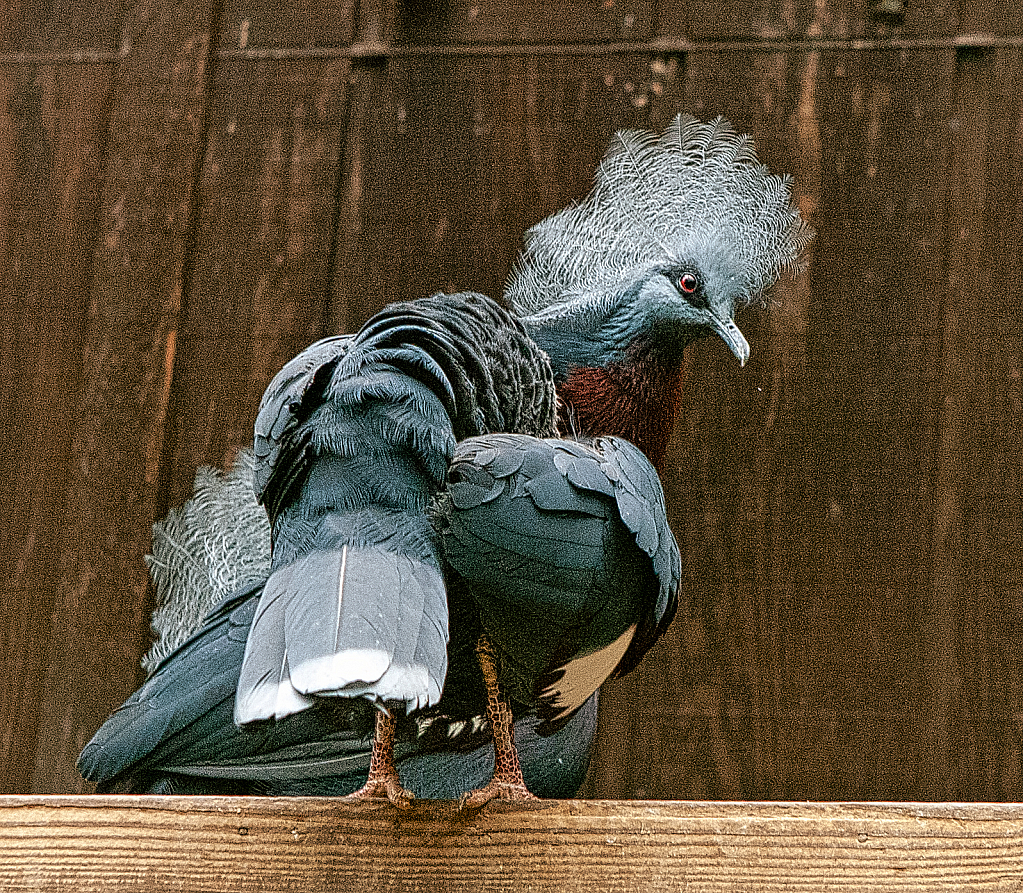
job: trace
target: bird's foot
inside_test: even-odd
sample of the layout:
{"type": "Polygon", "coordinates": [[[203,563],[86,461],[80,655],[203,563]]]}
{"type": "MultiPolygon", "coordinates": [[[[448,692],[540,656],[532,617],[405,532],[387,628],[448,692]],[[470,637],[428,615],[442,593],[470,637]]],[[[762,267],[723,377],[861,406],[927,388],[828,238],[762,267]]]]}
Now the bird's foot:
{"type": "Polygon", "coordinates": [[[486,786],[466,793],[460,799],[460,809],[478,809],[495,799],[510,801],[534,801],[539,799],[528,790],[523,777],[521,765],[514,742],[513,712],[501,695],[498,682],[497,654],[489,638],[484,634],[479,637],[476,648],[476,652],[487,692],[487,715],[491,725],[495,756],[495,769],[492,779],[486,786]]]}
{"type": "Polygon", "coordinates": [[[522,781],[512,781],[494,778],[486,786],[466,793],[461,796],[459,803],[460,809],[478,809],[495,799],[510,801],[535,801],[540,799],[531,793],[522,781]]]}
{"type": "Polygon", "coordinates": [[[408,810],[416,796],[401,785],[394,758],[395,717],[381,708],[376,715],[370,767],[366,783],[358,791],[340,798],[344,802],[354,803],[370,800],[386,800],[399,809],[408,810]]]}
{"type": "Polygon", "coordinates": [[[377,800],[387,800],[398,809],[407,810],[411,808],[415,795],[402,786],[397,776],[386,775],[368,779],[365,785],[356,792],[339,798],[343,802],[353,803],[377,800]]]}

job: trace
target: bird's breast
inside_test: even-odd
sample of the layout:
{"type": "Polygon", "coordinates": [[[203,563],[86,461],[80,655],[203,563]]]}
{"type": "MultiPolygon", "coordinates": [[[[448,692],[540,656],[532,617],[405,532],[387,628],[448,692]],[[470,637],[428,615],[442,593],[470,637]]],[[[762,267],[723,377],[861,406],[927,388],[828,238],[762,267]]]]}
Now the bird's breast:
{"type": "Polygon", "coordinates": [[[669,365],[651,360],[628,360],[603,366],[573,368],[558,388],[562,434],[611,435],[623,437],[640,447],[655,467],[659,467],[671,438],[681,401],[685,372],[685,362],[669,365]]]}

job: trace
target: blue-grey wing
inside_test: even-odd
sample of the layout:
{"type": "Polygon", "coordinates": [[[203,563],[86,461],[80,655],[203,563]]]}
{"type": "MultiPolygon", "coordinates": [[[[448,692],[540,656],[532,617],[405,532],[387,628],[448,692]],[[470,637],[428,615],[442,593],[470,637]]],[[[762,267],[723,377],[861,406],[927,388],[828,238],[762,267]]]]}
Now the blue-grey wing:
{"type": "Polygon", "coordinates": [[[681,558],[667,522],[661,483],[646,457],[633,445],[615,437],[582,442],[504,434],[473,438],[459,444],[449,473],[448,500],[442,523],[445,558],[478,605],[480,621],[497,648],[501,661],[501,683],[514,698],[538,705],[543,716],[555,726],[573,714],[606,679],[630,671],[670,622],[677,604],[681,558]]]}
{"type": "Polygon", "coordinates": [[[288,465],[288,481],[278,481],[275,496],[288,492],[290,483],[299,479],[311,460],[308,442],[294,443],[295,432],[321,402],[327,385],[339,361],[349,349],[354,338],[348,334],[324,338],[304,350],[285,365],[273,379],[262,397],[254,427],[254,452],[255,460],[253,487],[258,500],[263,503],[274,470],[288,465]],[[282,463],[282,453],[290,449],[288,461],[282,463]]]}
{"type": "Polygon", "coordinates": [[[681,585],[681,555],[674,535],[668,523],[663,487],[656,470],[639,448],[627,440],[615,437],[597,437],[594,445],[601,455],[601,470],[614,484],[615,497],[622,521],[635,536],[637,545],[648,555],[658,583],[657,600],[652,611],[644,615],[628,652],[616,672],[616,677],[630,672],[669,625],[676,613],[681,585]]]}
{"type": "MultiPolygon", "coordinates": [[[[233,703],[246,636],[256,607],[260,585],[256,584],[235,593],[212,610],[198,630],[160,663],[148,680],[105,722],[79,756],[78,767],[85,778],[103,785],[138,764],[144,764],[169,741],[194,726],[226,702],[233,703]]],[[[207,742],[215,749],[218,745],[219,736],[213,736],[207,742]]],[[[226,721],[234,726],[229,714],[226,721]]]]}

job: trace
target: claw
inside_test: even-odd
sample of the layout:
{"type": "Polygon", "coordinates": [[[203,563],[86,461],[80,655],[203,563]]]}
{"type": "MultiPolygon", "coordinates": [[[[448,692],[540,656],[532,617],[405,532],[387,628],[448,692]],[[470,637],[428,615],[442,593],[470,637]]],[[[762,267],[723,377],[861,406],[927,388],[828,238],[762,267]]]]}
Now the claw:
{"type": "Polygon", "coordinates": [[[530,792],[524,783],[501,780],[494,778],[486,786],[466,793],[461,796],[459,803],[459,809],[470,810],[481,808],[493,800],[518,801],[518,802],[539,800],[540,799],[530,792]]]}

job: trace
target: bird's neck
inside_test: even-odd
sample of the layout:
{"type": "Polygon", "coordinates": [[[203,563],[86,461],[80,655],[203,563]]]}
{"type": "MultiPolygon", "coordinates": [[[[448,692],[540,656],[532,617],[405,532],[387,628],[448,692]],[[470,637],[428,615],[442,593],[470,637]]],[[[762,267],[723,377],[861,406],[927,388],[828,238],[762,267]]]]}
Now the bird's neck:
{"type": "Polygon", "coordinates": [[[566,435],[574,432],[586,435],[616,435],[631,441],[642,450],[654,466],[659,469],[673,432],[680,405],[687,364],[681,355],[669,361],[648,354],[629,357],[620,362],[597,367],[575,367],[569,371],[566,379],[558,385],[562,430],[566,435]]]}

